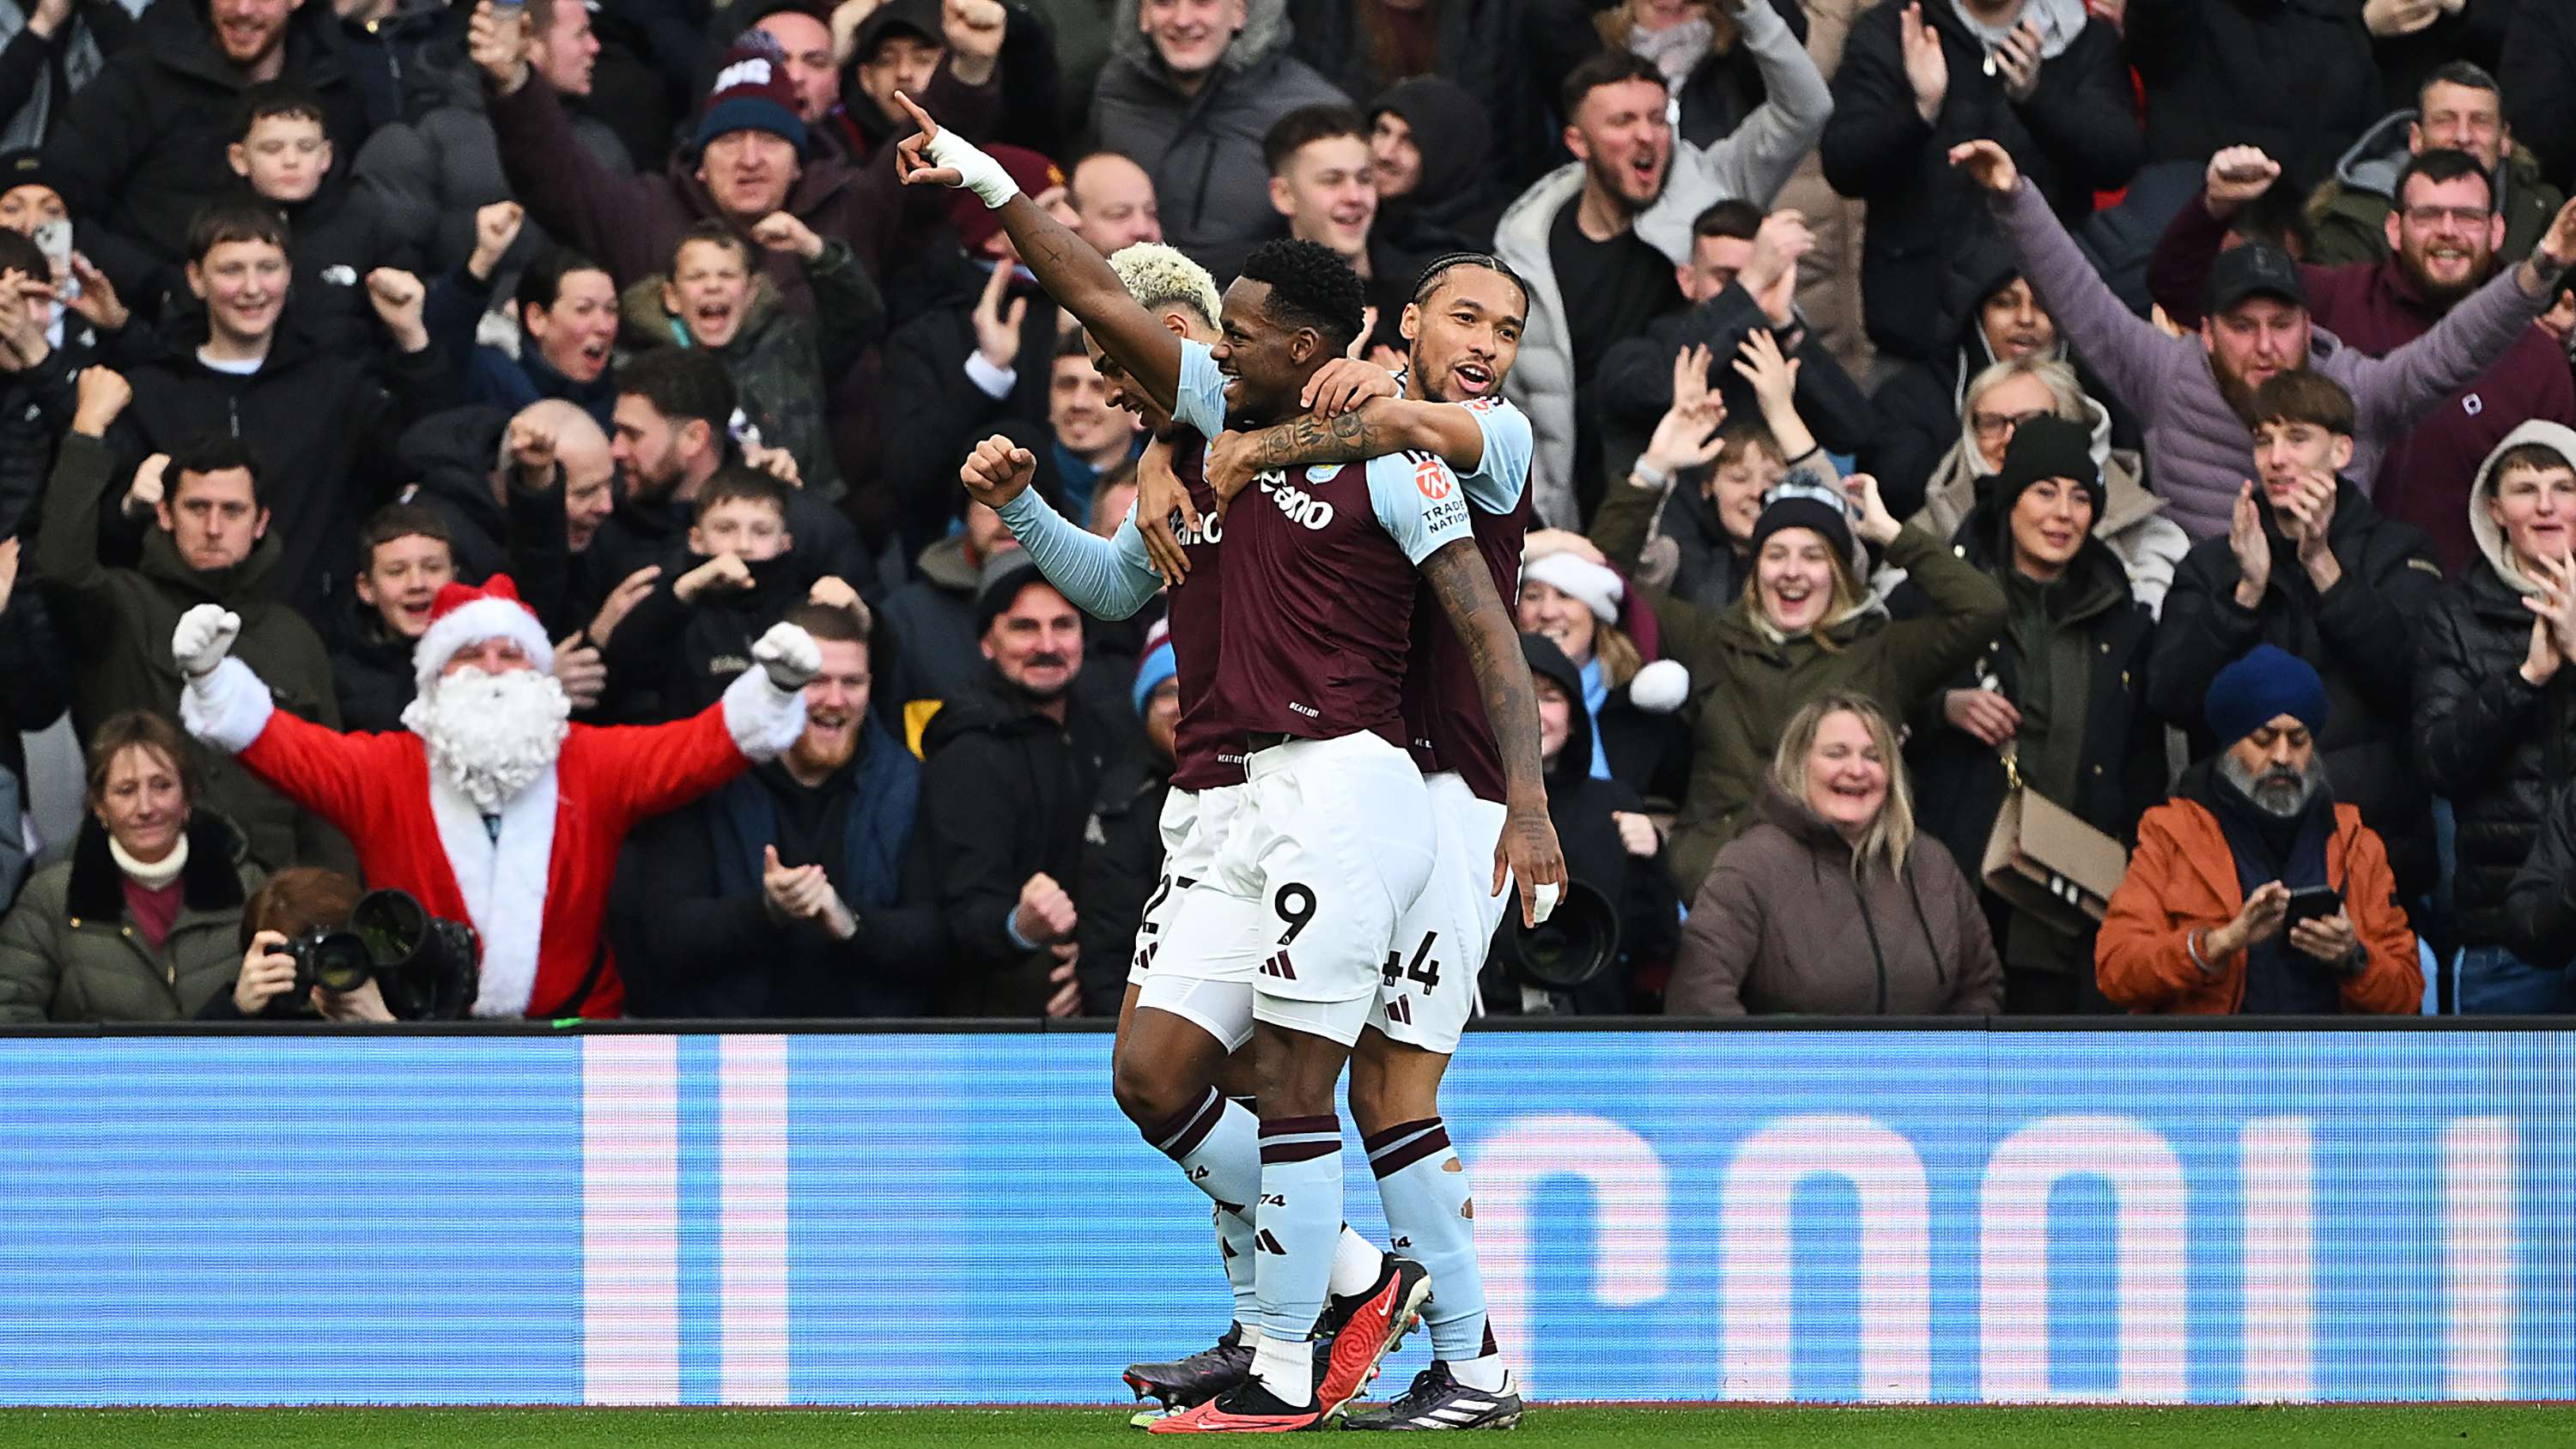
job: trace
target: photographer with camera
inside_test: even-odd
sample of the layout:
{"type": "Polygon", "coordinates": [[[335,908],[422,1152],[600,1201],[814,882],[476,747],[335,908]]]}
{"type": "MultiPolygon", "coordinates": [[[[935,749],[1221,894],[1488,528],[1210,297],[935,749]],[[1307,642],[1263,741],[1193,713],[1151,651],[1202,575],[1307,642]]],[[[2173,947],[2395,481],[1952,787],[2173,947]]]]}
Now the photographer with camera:
{"type": "Polygon", "coordinates": [[[336,1022],[386,1022],[394,1020],[372,975],[346,993],[328,989],[317,980],[318,956],[327,956],[334,929],[347,921],[361,894],[357,883],[338,871],[300,866],[283,871],[256,890],[245,905],[239,932],[245,946],[240,973],[230,993],[214,997],[198,1015],[201,1020],[260,1018],[319,1019],[336,1022]]]}
{"type": "Polygon", "coordinates": [[[1522,646],[1535,686],[1550,815],[1564,853],[1569,881],[1566,898],[1542,926],[1527,929],[1509,912],[1497,932],[1482,987],[1489,1010],[1505,1014],[1615,1014],[1660,1012],[1661,984],[1680,936],[1678,896],[1663,862],[1661,837],[1634,788],[1617,780],[1592,777],[1592,721],[1584,706],[1581,670],[1543,634],[1523,634],[1522,646]]]}

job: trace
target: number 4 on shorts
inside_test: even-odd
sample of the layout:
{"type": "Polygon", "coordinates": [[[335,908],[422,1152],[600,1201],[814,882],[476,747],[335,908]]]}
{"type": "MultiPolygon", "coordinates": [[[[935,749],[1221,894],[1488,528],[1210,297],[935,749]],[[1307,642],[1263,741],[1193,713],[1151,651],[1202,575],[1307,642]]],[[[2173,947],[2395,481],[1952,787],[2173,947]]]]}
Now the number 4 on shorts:
{"type": "Polygon", "coordinates": [[[1382,970],[1383,984],[1391,989],[1408,976],[1427,992],[1436,988],[1440,980],[1439,963],[1429,958],[1438,933],[1434,931],[1426,933],[1413,954],[1409,964],[1400,964],[1399,952],[1391,951],[1387,954],[1382,970]]]}

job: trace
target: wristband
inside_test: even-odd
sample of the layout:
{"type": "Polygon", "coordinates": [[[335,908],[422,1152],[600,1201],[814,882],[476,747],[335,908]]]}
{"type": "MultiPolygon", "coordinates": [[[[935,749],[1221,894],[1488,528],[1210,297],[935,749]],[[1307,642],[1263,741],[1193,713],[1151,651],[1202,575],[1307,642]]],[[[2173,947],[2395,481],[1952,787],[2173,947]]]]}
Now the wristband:
{"type": "Polygon", "coordinates": [[[1631,465],[1630,476],[1636,486],[1659,490],[1668,487],[1672,481],[1672,475],[1640,458],[1631,465]]]}
{"type": "Polygon", "coordinates": [[[998,161],[952,131],[943,129],[927,143],[926,151],[933,166],[955,168],[961,176],[959,186],[973,192],[988,210],[997,209],[1020,193],[1020,188],[998,161]]]}

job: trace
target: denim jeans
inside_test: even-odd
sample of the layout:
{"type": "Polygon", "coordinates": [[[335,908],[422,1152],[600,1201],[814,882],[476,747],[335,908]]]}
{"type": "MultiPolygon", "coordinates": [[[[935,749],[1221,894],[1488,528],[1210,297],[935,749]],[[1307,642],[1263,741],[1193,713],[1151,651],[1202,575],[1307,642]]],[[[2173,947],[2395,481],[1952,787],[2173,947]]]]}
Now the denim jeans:
{"type": "Polygon", "coordinates": [[[2576,996],[2570,996],[2570,971],[2539,968],[2524,962],[2502,946],[2471,946],[2458,952],[2456,1009],[2459,1014],[2561,1014],[2576,1011],[2576,996]]]}

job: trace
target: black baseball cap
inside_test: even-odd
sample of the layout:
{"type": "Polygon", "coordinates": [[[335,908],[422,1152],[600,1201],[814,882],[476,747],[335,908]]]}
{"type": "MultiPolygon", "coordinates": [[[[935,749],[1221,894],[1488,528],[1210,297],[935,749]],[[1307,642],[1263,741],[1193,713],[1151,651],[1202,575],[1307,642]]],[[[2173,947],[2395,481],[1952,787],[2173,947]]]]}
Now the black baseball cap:
{"type": "Polygon", "coordinates": [[[2298,264],[2285,250],[2267,243],[2251,242],[2221,252],[2211,268],[2208,312],[2211,316],[2229,310],[2248,298],[2261,295],[2275,296],[2303,309],[2307,306],[2298,264]]]}
{"type": "Polygon", "coordinates": [[[871,58],[882,40],[892,31],[908,31],[924,42],[936,46],[945,44],[941,10],[935,0],[886,0],[862,21],[855,32],[852,55],[855,62],[864,63],[871,58]]]}

